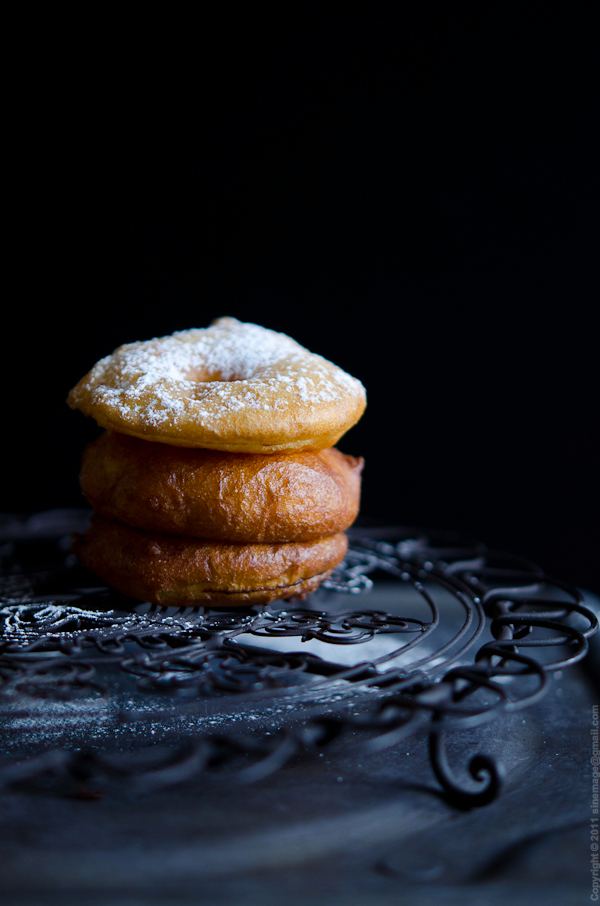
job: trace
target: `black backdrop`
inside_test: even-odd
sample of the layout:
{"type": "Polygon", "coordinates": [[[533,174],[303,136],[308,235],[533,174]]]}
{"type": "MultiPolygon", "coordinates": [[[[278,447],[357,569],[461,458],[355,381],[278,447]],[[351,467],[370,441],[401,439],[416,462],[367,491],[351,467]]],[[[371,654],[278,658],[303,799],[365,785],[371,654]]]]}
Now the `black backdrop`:
{"type": "Polygon", "coordinates": [[[6,177],[15,191],[7,272],[17,279],[5,305],[4,512],[82,505],[76,479],[81,446],[96,434],[96,427],[63,403],[69,388],[100,358],[121,343],[206,325],[224,313],[280,330],[358,376],[368,389],[368,411],[339,447],[365,458],[363,509],[364,519],[465,531],[492,545],[531,557],[558,577],[600,590],[597,478],[597,341],[589,306],[597,306],[597,76],[587,12],[550,13],[546,6],[501,22],[496,11],[462,14],[451,5],[424,5],[398,22],[380,6],[334,3],[273,9],[228,10],[198,25],[182,21],[80,23],[79,41],[71,43],[57,20],[41,24],[26,46],[11,136],[14,162],[6,177]]]}

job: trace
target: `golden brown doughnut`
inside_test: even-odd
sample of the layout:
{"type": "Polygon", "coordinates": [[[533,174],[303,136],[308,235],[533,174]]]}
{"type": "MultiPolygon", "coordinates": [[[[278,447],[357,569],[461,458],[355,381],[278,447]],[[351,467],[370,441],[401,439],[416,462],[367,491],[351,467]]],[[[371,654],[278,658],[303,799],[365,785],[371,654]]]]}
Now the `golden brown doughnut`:
{"type": "Polygon", "coordinates": [[[75,551],[83,564],[117,590],[131,597],[164,606],[261,605],[277,599],[286,599],[314,591],[344,557],[347,549],[347,536],[341,533],[310,542],[269,544],[234,544],[196,540],[138,530],[95,515],[85,535],[76,538],[75,551]]]}
{"type": "Polygon", "coordinates": [[[358,514],[363,460],[346,455],[334,448],[311,452],[271,454],[247,454],[183,448],[145,441],[112,432],[105,432],[84,450],[80,479],[81,490],[97,513],[137,528],[210,540],[260,543],[306,541],[343,531],[350,526],[358,514]]]}
{"type": "Polygon", "coordinates": [[[263,453],[331,448],[361,416],[366,406],[365,390],[360,382],[329,361],[308,351],[286,335],[227,317],[216,320],[209,328],[180,331],[170,336],[124,345],[97,363],[69,394],[68,404],[93,417],[102,427],[149,440],[183,447],[199,447],[232,452],[263,453]]]}

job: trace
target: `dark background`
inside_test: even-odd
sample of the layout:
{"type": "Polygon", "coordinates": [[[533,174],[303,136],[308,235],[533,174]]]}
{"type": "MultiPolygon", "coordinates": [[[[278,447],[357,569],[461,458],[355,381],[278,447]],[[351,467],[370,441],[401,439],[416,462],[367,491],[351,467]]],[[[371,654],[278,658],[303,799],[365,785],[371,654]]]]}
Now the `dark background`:
{"type": "Polygon", "coordinates": [[[531,557],[557,577],[600,591],[597,461],[597,332],[590,309],[597,308],[598,88],[592,25],[585,10],[553,12],[546,6],[502,20],[497,8],[473,14],[445,6],[405,7],[398,22],[380,6],[334,3],[224,11],[201,22],[80,22],[77,41],[66,38],[60,21],[41,22],[25,40],[9,141],[14,157],[5,179],[16,202],[10,210],[3,366],[5,443],[2,510],[23,512],[83,504],[76,481],[81,448],[98,430],[64,403],[69,388],[101,357],[123,343],[205,325],[225,314],[282,331],[361,378],[368,391],[368,411],[339,447],[365,459],[363,509],[364,519],[464,531],[494,546],[531,557]]]}

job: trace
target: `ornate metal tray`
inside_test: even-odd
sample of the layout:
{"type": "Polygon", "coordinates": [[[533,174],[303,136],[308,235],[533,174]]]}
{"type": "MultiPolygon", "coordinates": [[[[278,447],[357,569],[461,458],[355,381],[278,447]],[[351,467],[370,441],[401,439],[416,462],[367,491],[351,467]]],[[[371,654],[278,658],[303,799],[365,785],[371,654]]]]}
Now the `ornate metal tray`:
{"type": "Polygon", "coordinates": [[[0,633],[0,717],[5,729],[0,783],[8,784],[43,775],[84,781],[97,776],[145,791],[178,784],[202,772],[227,771],[246,783],[262,778],[298,757],[312,757],[337,740],[348,738],[364,758],[413,734],[426,735],[432,770],[447,800],[460,808],[485,805],[498,795],[503,781],[503,766],[484,752],[474,752],[465,768],[451,768],[445,744],[449,733],[477,727],[532,704],[545,694],[550,674],[579,662],[587,654],[589,637],[598,630],[598,619],[578,590],[544,574],[535,564],[458,535],[399,527],[352,530],[348,557],[318,592],[308,598],[249,610],[161,609],[120,596],[81,568],[70,553],[70,532],[84,528],[88,511],[55,511],[28,518],[5,517],[1,528],[0,633]]]}

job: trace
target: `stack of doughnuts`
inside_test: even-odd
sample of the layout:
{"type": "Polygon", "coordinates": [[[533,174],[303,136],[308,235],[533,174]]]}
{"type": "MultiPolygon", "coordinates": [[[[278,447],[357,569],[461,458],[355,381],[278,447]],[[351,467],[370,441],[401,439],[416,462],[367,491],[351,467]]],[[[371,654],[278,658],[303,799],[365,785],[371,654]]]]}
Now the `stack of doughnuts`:
{"type": "Polygon", "coordinates": [[[363,460],[341,453],[334,445],[361,416],[367,403],[362,383],[281,333],[223,317],[204,329],[195,329],[144,342],[126,344],[96,364],[69,394],[68,405],[94,418],[105,431],[84,450],[79,484],[94,512],[89,530],[74,540],[79,560],[113,587],[131,597],[164,606],[220,606],[264,604],[313,592],[347,553],[347,530],[358,514],[363,460]]]}

